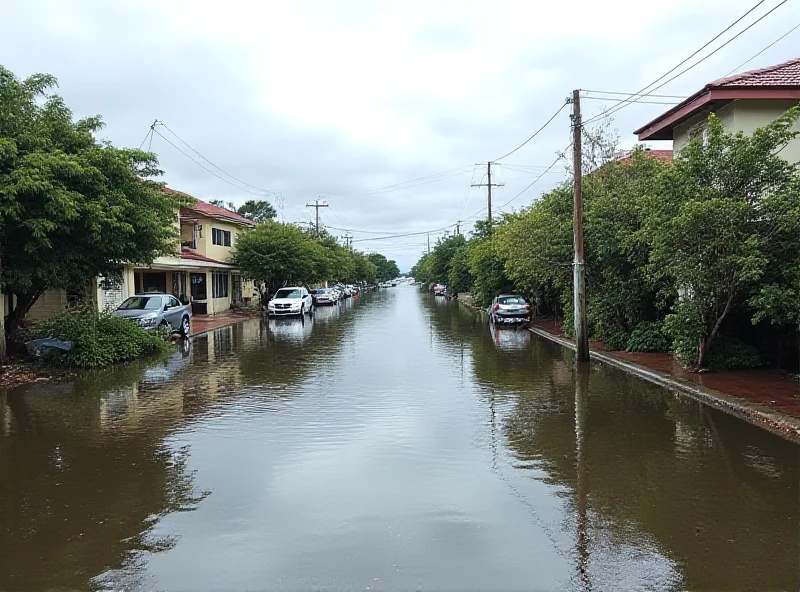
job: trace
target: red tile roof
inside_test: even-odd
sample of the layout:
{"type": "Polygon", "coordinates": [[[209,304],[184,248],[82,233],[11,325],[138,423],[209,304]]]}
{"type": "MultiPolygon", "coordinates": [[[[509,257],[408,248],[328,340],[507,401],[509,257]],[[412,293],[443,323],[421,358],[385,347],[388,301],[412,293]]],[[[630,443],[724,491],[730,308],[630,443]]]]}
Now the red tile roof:
{"type": "Polygon", "coordinates": [[[211,204],[200,200],[198,200],[192,205],[184,209],[197,212],[213,218],[222,218],[232,222],[249,226],[254,226],[253,222],[237,213],[211,204]]]}
{"type": "Polygon", "coordinates": [[[181,252],[181,258],[183,259],[199,261],[232,266],[232,264],[212,259],[193,252],[189,250],[183,249],[181,252]]]}
{"type": "Polygon", "coordinates": [[[253,222],[235,212],[214,205],[198,199],[190,194],[164,186],[163,191],[184,196],[194,200],[195,203],[182,209],[182,211],[193,211],[214,218],[222,218],[234,223],[242,224],[248,226],[254,226],[253,222]]]}
{"type": "MultiPolygon", "coordinates": [[[[644,149],[642,152],[645,156],[653,158],[666,163],[671,163],[673,160],[673,150],[660,150],[644,149]]],[[[633,155],[633,151],[629,151],[620,155],[616,160],[623,161],[630,159],[633,155]]]]}
{"type": "Polygon", "coordinates": [[[800,100],[800,57],[776,65],[750,71],[713,81],[678,104],[634,132],[642,141],[672,139],[672,129],[694,115],[705,110],[714,111],[735,100],[744,99],[785,100],[800,100]]]}
{"type": "Polygon", "coordinates": [[[796,58],[777,65],[749,71],[713,81],[707,86],[712,88],[721,87],[727,88],[738,87],[771,87],[800,86],[800,58],[796,58]]]}

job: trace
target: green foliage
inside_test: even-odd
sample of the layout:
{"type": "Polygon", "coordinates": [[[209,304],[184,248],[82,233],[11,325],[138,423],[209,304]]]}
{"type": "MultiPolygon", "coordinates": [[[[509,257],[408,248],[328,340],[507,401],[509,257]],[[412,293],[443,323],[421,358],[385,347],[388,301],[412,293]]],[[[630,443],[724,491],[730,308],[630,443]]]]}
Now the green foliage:
{"type": "Polygon", "coordinates": [[[338,245],[334,237],[307,232],[293,225],[267,220],[256,225],[253,229],[239,237],[234,253],[233,261],[242,269],[244,276],[254,281],[270,294],[279,287],[292,284],[311,284],[322,281],[361,282],[374,282],[379,276],[378,268],[374,261],[379,261],[383,266],[383,273],[399,273],[396,264],[379,254],[365,255],[338,245]]]}
{"type": "Polygon", "coordinates": [[[608,348],[613,351],[623,351],[626,349],[629,339],[629,334],[622,332],[615,332],[617,333],[612,333],[602,336],[602,343],[608,348]]]}
{"type": "Polygon", "coordinates": [[[470,243],[467,250],[467,257],[470,273],[474,279],[471,294],[475,302],[487,307],[491,302],[494,296],[500,293],[513,291],[513,285],[504,272],[504,262],[498,248],[497,249],[495,235],[482,238],[474,238],[470,243]]]}
{"type": "Polygon", "coordinates": [[[457,234],[452,236],[439,239],[431,253],[431,258],[430,269],[433,279],[432,281],[446,284],[449,280],[450,273],[454,256],[459,250],[464,248],[466,244],[466,240],[463,235],[457,234]]]}
{"type": "Polygon", "coordinates": [[[72,113],[59,96],[46,93],[57,84],[52,76],[36,75],[21,81],[9,71],[0,66],[0,228],[0,260],[2,264],[2,289],[14,294],[16,306],[9,316],[8,328],[12,334],[35,300],[46,290],[84,286],[98,276],[115,276],[126,263],[150,264],[154,258],[173,252],[178,236],[174,212],[187,201],[181,193],[163,191],[161,185],[150,179],[161,174],[155,155],[135,149],[119,149],[106,142],[99,142],[94,134],[104,126],[99,115],[73,121],[72,113]]]}
{"type": "Polygon", "coordinates": [[[666,352],[670,350],[670,341],[664,333],[661,323],[644,321],[638,324],[629,335],[625,344],[625,349],[629,352],[666,352]]]}
{"type": "Polygon", "coordinates": [[[652,240],[651,277],[658,279],[668,278],[684,296],[675,306],[675,318],[668,323],[684,359],[693,346],[697,352],[693,365],[699,368],[705,364],[704,358],[731,309],[741,297],[757,288],[769,265],[769,253],[777,250],[772,233],[796,222],[787,220],[786,196],[797,188],[797,167],[777,154],[784,145],[798,135],[793,127],[800,114],[799,108],[793,108],[783,116],[749,136],[726,134],[717,116],[709,116],[707,140],[693,140],[659,179],[659,192],[648,202],[651,210],[646,227],[652,240]]]}
{"type": "Polygon", "coordinates": [[[389,260],[383,255],[379,253],[372,253],[367,255],[367,259],[376,267],[376,281],[383,282],[399,277],[400,271],[395,261],[393,260],[389,260]]]}
{"type": "Polygon", "coordinates": [[[273,206],[266,200],[249,200],[236,210],[238,214],[256,223],[260,223],[267,220],[273,220],[277,215],[277,213],[273,206]]]}
{"type": "Polygon", "coordinates": [[[715,341],[711,348],[707,358],[706,367],[711,369],[724,370],[739,370],[757,368],[763,366],[764,362],[757,348],[732,337],[724,336],[715,341]]]}
{"type": "Polygon", "coordinates": [[[471,274],[469,269],[468,250],[465,244],[455,252],[451,260],[448,278],[448,286],[451,293],[465,293],[470,291],[473,285],[474,279],[471,274]]]}
{"type": "Polygon", "coordinates": [[[62,356],[51,358],[51,361],[79,367],[99,367],[130,360],[144,356],[168,351],[170,346],[163,333],[156,331],[146,331],[133,321],[113,316],[107,312],[99,312],[90,307],[84,307],[63,312],[36,324],[30,331],[31,338],[54,338],[73,342],[74,348],[62,356]]]}

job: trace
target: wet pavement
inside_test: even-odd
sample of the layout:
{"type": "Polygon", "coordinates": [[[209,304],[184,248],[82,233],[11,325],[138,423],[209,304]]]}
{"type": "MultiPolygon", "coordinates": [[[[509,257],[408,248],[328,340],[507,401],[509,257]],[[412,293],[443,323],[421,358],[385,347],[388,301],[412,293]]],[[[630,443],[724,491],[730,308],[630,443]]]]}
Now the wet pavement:
{"type": "Polygon", "coordinates": [[[398,287],[319,311],[313,321],[255,319],[204,334],[166,361],[84,375],[72,383],[31,385],[0,392],[0,590],[670,590],[797,590],[800,579],[800,456],[796,444],[601,364],[575,370],[571,351],[522,331],[492,331],[475,314],[407,287],[398,287]]]}

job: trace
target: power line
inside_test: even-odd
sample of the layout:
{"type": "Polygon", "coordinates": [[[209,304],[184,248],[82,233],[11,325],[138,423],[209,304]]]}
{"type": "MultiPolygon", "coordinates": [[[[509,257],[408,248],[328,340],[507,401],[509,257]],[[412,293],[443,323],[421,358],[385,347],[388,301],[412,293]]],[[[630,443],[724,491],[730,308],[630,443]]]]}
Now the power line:
{"type": "Polygon", "coordinates": [[[338,197],[356,197],[405,189],[452,178],[468,171],[468,166],[441,172],[381,187],[331,194],[338,197]]]}
{"type": "MultiPolygon", "coordinates": [[[[560,161],[563,156],[559,155],[548,168],[537,177],[526,187],[505,203],[501,205],[498,209],[501,209],[508,205],[526,192],[532,187],[560,161]]],[[[573,144],[569,144],[562,152],[566,152],[573,144]]]]}
{"type": "Polygon", "coordinates": [[[746,61],[740,64],[725,75],[724,78],[726,78],[746,65],[785,38],[800,27],[800,23],[799,23],[793,27],[786,33],[765,47],[746,61]]]}
{"type": "Polygon", "coordinates": [[[521,144],[509,152],[498,158],[494,161],[498,161],[509,156],[517,151],[523,147],[532,140],[552,122],[556,117],[565,107],[567,104],[565,101],[561,106],[534,134],[527,139],[521,144]]]}
{"type": "MultiPolygon", "coordinates": [[[[633,96],[639,93],[634,93],[615,91],[605,91],[593,90],[581,89],[581,92],[600,94],[618,95],[625,96],[633,96]]],[[[682,95],[652,94],[649,94],[647,95],[656,98],[664,98],[685,99],[686,97],[682,95]]],[[[586,98],[592,98],[590,97],[583,97],[586,98]]]]}
{"type": "Polygon", "coordinates": [[[359,242],[383,240],[413,236],[418,236],[427,234],[431,234],[448,230],[456,226],[455,223],[447,226],[435,229],[417,232],[407,233],[403,234],[391,235],[380,237],[360,239],[356,239],[352,242],[359,242]]]}
{"type": "Polygon", "coordinates": [[[226,183],[242,191],[263,197],[265,196],[262,192],[255,192],[240,186],[221,176],[212,170],[206,167],[201,163],[194,159],[162,134],[154,128],[153,132],[158,135],[164,140],[185,156],[190,160],[214,176],[226,183]]]}
{"type": "Polygon", "coordinates": [[[153,124],[155,125],[160,125],[166,129],[182,143],[196,154],[203,160],[225,175],[246,186],[246,187],[250,187],[266,194],[277,195],[278,192],[261,188],[248,183],[232,175],[205,157],[185,141],[172,130],[162,121],[158,121],[153,124]]]}
{"type": "Polygon", "coordinates": [[[583,123],[584,126],[604,117],[607,117],[619,111],[632,103],[638,101],[633,97],[638,97],[642,98],[650,94],[643,92],[649,89],[652,93],[661,88],[678,77],[692,69],[713,55],[718,51],[730,43],[786,2],[789,0],[783,0],[768,12],[731,38],[724,43],[712,52],[660,85],[650,89],[654,85],[662,80],[686,63],[730,30],[765,2],[767,0],[761,0],[722,31],[682,61],[655,80],[630,96],[625,102],[583,123]]]}
{"type": "MultiPolygon", "coordinates": [[[[626,99],[617,99],[605,97],[590,97],[581,95],[583,99],[590,100],[607,101],[612,102],[623,103],[630,102],[626,99]]],[[[648,104],[669,105],[673,106],[681,103],[676,102],[658,101],[650,101],[636,100],[635,102],[638,104],[648,104]]]]}

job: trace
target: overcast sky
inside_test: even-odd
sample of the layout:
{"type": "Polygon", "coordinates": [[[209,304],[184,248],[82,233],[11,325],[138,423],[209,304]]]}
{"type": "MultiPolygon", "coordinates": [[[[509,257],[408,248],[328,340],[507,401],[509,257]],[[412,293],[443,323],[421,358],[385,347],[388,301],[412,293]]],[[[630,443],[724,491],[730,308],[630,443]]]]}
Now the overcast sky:
{"type": "MultiPolygon", "coordinates": [[[[286,221],[310,221],[314,210],[304,206],[320,196],[332,207],[320,211],[324,225],[352,229],[356,248],[382,251],[407,271],[425,248],[425,235],[383,240],[361,240],[386,234],[420,232],[444,227],[468,218],[485,205],[485,189],[470,189],[470,183],[485,182],[485,164],[521,144],[559,108],[573,88],[634,92],[663,74],[742,15],[757,0],[675,0],[663,2],[577,0],[572,2],[367,0],[252,2],[61,0],[7,1],[0,17],[0,63],[22,77],[45,71],[59,78],[60,92],[78,116],[101,114],[107,125],[101,136],[119,146],[149,146],[148,128],[156,118],[167,125],[157,130],[209,169],[219,172],[171,135],[170,129],[209,161],[250,186],[283,194],[283,200],[271,199],[286,221]]],[[[657,92],[685,96],[738,66],[800,22],[800,1],[790,0],[727,47],[657,92]]],[[[498,208],[528,185],[569,142],[569,112],[565,108],[543,133],[496,168],[494,202],[498,208]]],[[[168,185],[205,200],[217,198],[240,203],[252,197],[238,181],[222,182],[155,134],[150,148],[158,154],[168,185]]],[[[632,131],[670,107],[645,103],[624,108],[614,120],[627,148],[635,141],[632,131]]],[[[744,69],[754,69],[799,56],[800,29],[749,63],[744,69]]],[[[505,210],[526,205],[564,177],[560,164],[505,210]]],[[[587,118],[616,103],[584,99],[583,109],[587,118]]],[[[782,0],[767,0],[722,42],[782,0]]]]}

